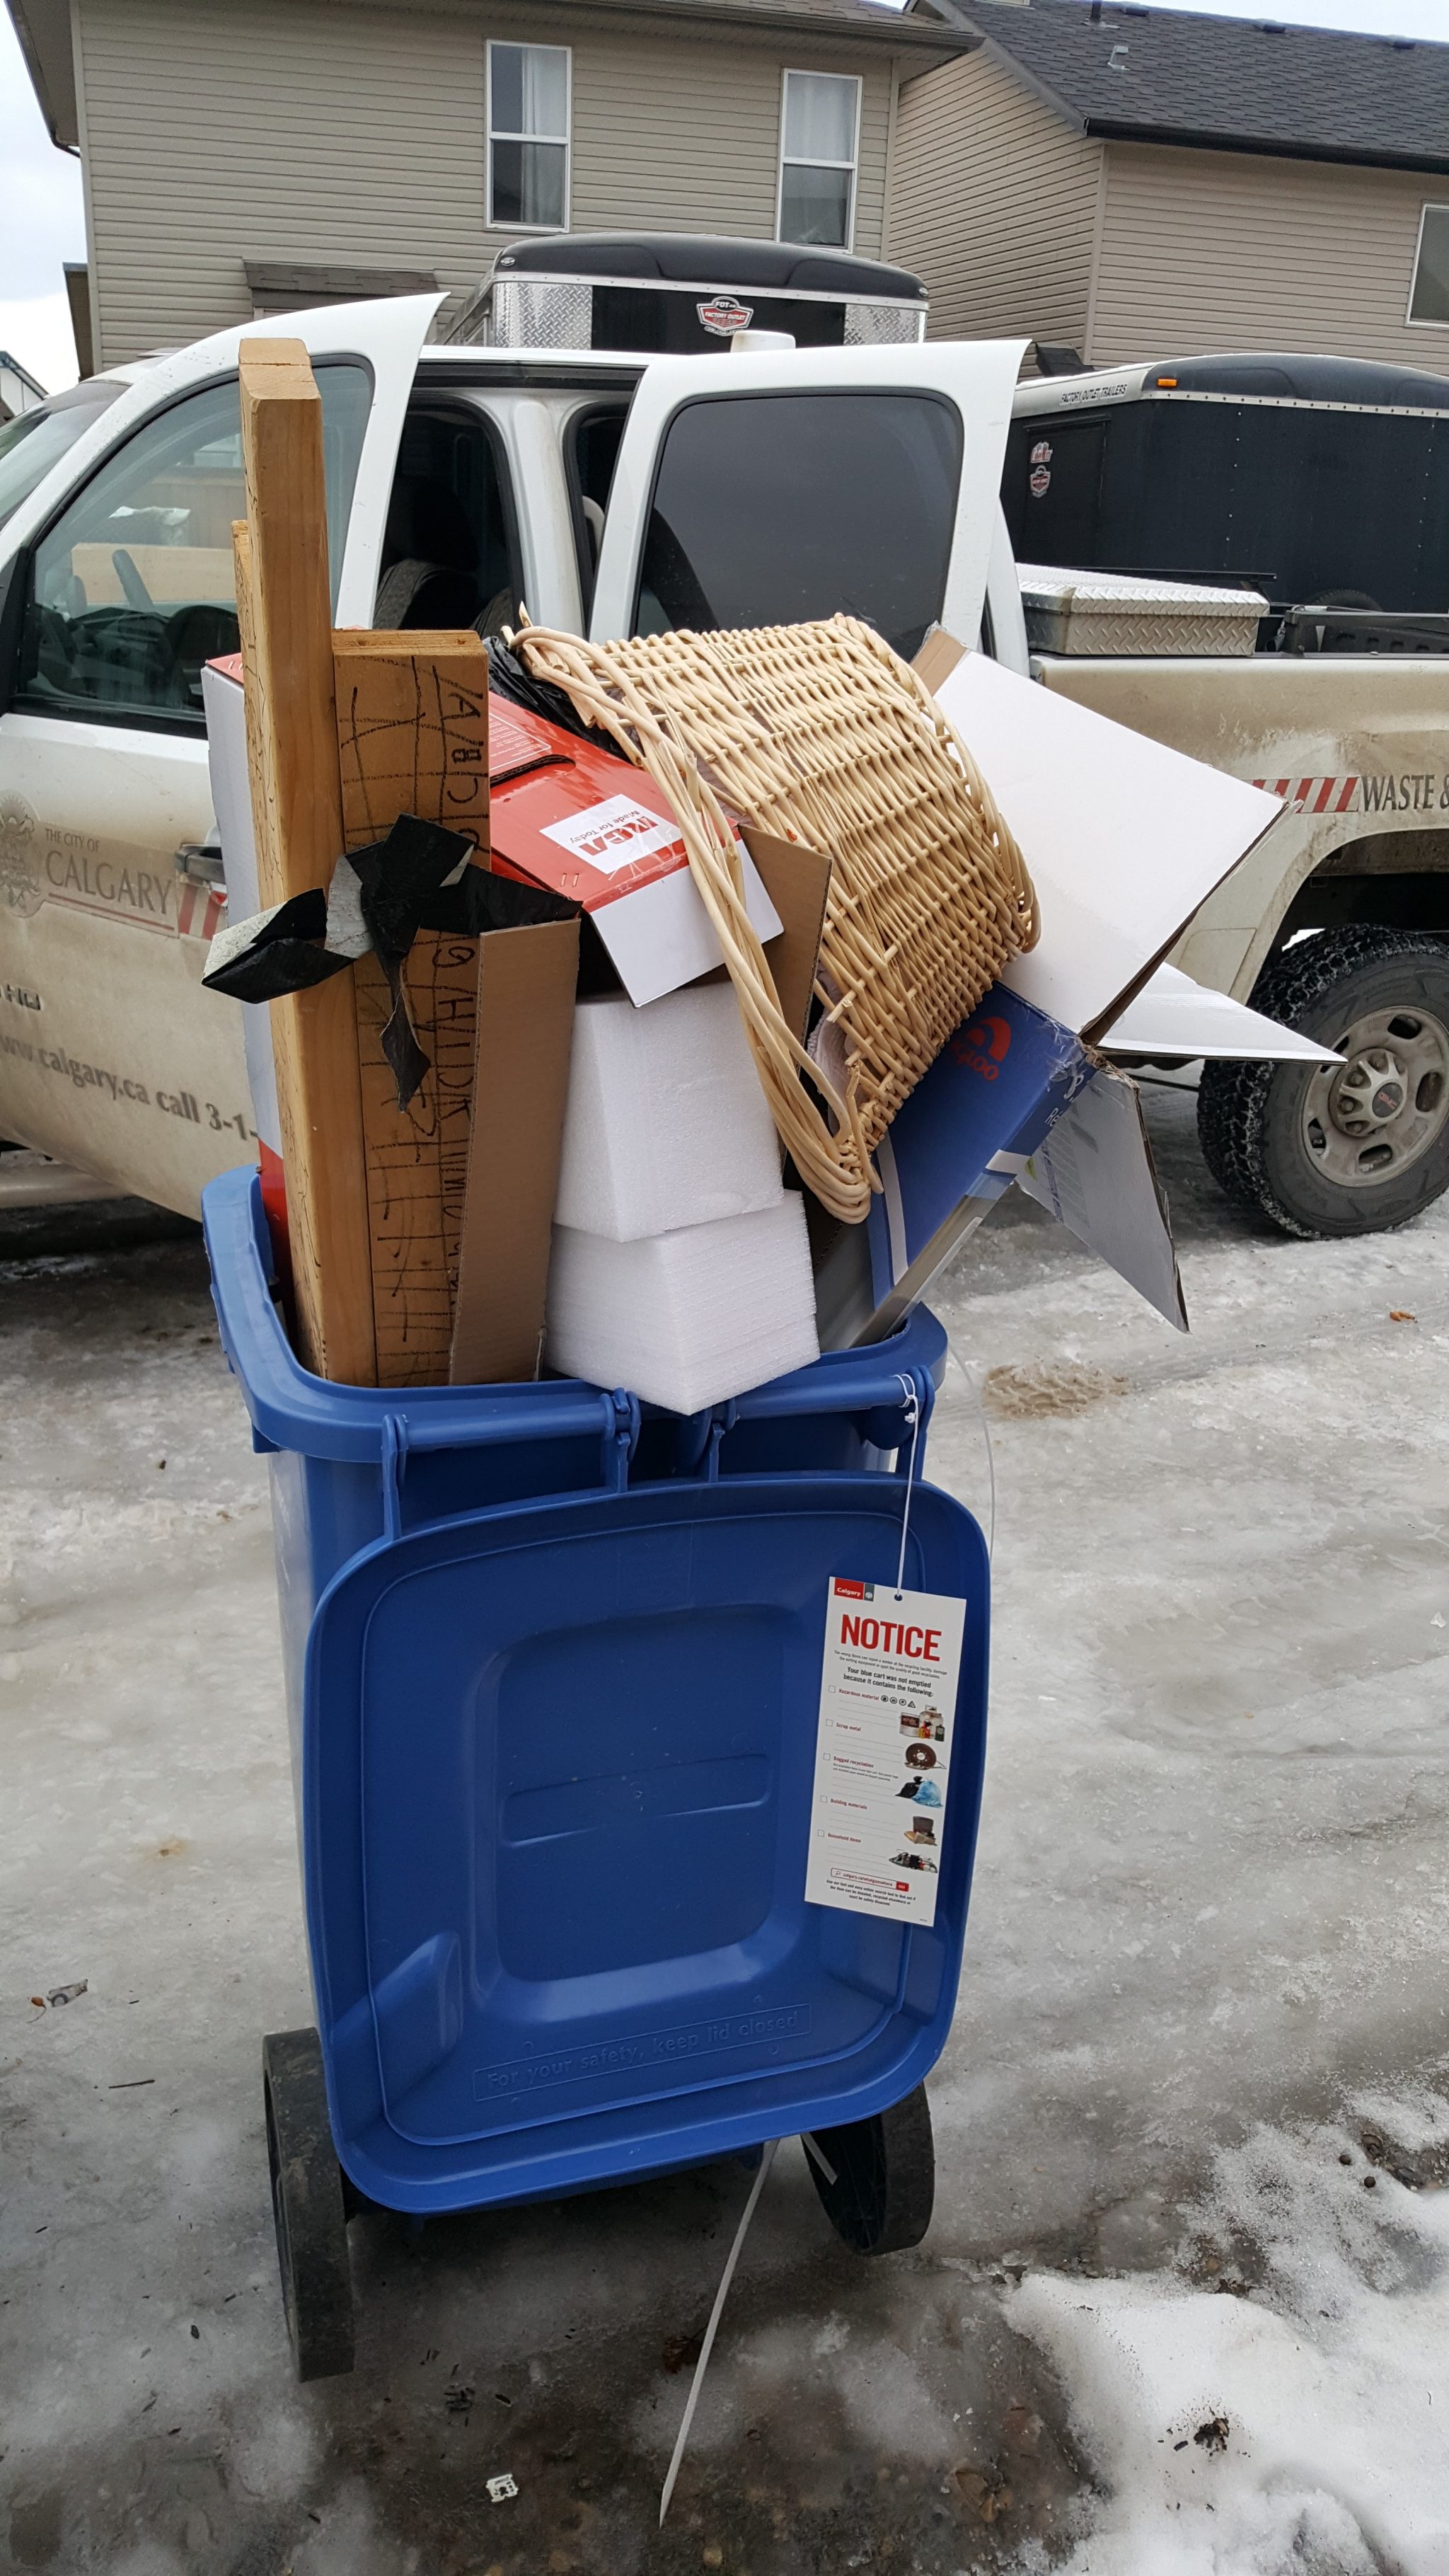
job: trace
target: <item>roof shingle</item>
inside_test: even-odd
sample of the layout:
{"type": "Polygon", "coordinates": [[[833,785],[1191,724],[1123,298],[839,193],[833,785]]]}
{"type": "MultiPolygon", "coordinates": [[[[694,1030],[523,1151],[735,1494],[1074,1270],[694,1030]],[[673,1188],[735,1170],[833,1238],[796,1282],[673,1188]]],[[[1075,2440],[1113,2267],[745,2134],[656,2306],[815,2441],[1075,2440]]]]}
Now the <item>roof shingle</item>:
{"type": "Polygon", "coordinates": [[[1449,170],[1449,44],[1280,25],[1102,0],[1096,15],[1089,0],[937,0],[942,16],[985,37],[1042,94],[1088,134],[1412,168],[1449,170]]]}

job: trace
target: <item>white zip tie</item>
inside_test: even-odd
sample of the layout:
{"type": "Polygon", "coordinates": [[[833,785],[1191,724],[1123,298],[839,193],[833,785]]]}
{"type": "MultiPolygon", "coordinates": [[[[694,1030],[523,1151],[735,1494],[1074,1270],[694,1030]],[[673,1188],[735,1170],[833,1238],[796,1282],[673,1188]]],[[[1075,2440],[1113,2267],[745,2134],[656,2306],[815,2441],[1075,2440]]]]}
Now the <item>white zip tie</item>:
{"type": "Polygon", "coordinates": [[[974,1374],[948,1344],[948,1362],[957,1369],[970,1391],[975,1404],[984,1447],[989,1483],[989,1520],[987,1540],[988,1561],[993,1560],[996,1513],[996,1483],[993,1445],[987,1416],[980,1388],[974,1374]]]}
{"type": "Polygon", "coordinates": [[[902,1598],[911,1501],[916,1469],[917,1450],[920,1428],[921,1406],[917,1388],[903,1375],[899,1375],[897,1381],[903,1388],[908,1409],[907,1416],[911,1429],[911,1443],[901,1533],[901,1540],[895,1591],[896,1599],[902,1598]]]}
{"type": "Polygon", "coordinates": [[[838,2182],[837,2173],[824,2154],[814,2136],[809,2133],[801,2133],[801,2143],[809,2160],[819,2169],[828,2183],[833,2186],[838,2182]]]}
{"type": "Polygon", "coordinates": [[[753,2215],[774,2159],[779,2141],[774,2139],[764,2146],[760,2163],[721,2278],[692,2379],[689,2395],[662,2491],[658,2525],[663,2526],[675,2486],[725,2302],[753,2215]]]}

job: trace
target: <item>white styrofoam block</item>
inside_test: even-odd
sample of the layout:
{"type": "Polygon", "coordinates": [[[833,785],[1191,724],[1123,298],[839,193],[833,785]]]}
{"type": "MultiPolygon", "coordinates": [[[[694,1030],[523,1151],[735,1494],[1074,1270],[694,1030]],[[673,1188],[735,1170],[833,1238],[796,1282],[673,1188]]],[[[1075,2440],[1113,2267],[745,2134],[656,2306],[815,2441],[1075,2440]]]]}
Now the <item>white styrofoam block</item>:
{"type": "Polygon", "coordinates": [[[546,1356],[553,1368],[607,1387],[622,1387],[651,1402],[687,1415],[746,1391],[818,1357],[814,1288],[802,1198],[789,1191],[771,1208],[625,1243],[556,1225],[548,1290],[546,1356]]]}
{"type": "Polygon", "coordinates": [[[729,982],[674,993],[637,1008],[624,993],[585,999],[576,1011],[556,1213],[560,1225],[624,1242],[742,1215],[776,1204],[782,1196],[780,1143],[750,1052],[733,986],[729,982]]]}

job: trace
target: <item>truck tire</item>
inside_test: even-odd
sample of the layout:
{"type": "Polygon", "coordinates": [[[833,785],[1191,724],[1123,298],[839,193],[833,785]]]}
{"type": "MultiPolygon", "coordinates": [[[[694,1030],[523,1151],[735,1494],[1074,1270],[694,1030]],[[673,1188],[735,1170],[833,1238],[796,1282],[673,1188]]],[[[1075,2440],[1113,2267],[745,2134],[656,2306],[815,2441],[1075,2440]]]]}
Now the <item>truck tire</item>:
{"type": "Polygon", "coordinates": [[[1346,1060],[1341,1066],[1236,1062],[1207,1064],[1198,1095],[1198,1134],[1208,1168],[1230,1199],[1298,1238],[1334,1238],[1396,1228],[1419,1214],[1449,1187],[1449,944],[1427,934],[1360,924],[1324,933],[1284,951],[1261,975],[1250,1000],[1264,1014],[1335,1046],[1346,1060]]]}

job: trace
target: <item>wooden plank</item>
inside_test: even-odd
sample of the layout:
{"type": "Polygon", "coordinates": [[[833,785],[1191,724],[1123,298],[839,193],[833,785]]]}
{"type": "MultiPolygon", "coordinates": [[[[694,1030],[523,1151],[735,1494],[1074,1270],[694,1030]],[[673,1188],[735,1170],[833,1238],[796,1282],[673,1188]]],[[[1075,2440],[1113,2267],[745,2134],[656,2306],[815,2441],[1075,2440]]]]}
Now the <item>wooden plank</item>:
{"type": "MultiPolygon", "coordinates": [[[[241,418],[247,501],[247,540],[238,550],[238,587],[260,893],[264,906],[328,881],[343,839],[331,637],[321,407],[307,355],[299,342],[243,339],[240,350],[241,418]]],[[[349,976],[271,1004],[299,1346],[305,1363],[326,1378],[376,1384],[371,1268],[355,1011],[349,976]]]]}
{"type": "MultiPolygon", "coordinates": [[[[416,938],[404,971],[410,1014],[431,1068],[407,1109],[401,1112],[380,1040],[391,1006],[386,979],[374,957],[360,959],[354,972],[379,1384],[397,1386],[446,1382],[457,1284],[476,1042],[478,943],[424,930],[416,938]]],[[[469,631],[388,633],[340,629],[333,639],[345,848],[356,849],[381,838],[402,811],[472,834],[486,852],[488,827],[487,658],[479,638],[469,631]]]]}

